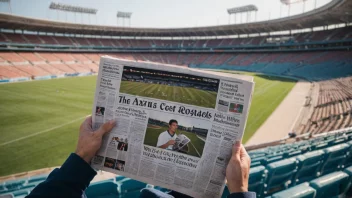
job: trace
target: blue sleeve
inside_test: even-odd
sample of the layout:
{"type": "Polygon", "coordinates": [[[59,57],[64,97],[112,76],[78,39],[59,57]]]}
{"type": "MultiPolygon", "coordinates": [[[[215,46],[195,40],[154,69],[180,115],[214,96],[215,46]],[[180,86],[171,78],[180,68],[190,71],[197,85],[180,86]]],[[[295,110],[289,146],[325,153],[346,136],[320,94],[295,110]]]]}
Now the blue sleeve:
{"type": "Polygon", "coordinates": [[[90,182],[94,177],[96,175],[96,171],[93,170],[89,164],[76,154],[72,153],[69,157],[61,167],[53,170],[49,175],[47,179],[34,188],[27,198],[48,197],[75,197],[80,198],[82,195],[84,190],[88,187],[90,182]]]}
{"type": "Polygon", "coordinates": [[[233,193],[227,196],[227,198],[256,198],[256,193],[254,192],[244,192],[242,193],[233,193]]]}

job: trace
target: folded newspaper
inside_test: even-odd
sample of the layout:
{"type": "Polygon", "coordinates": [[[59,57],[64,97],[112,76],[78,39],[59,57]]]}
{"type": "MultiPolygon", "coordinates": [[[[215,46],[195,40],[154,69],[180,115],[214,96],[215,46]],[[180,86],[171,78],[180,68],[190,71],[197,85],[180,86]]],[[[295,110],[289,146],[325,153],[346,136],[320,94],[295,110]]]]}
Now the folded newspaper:
{"type": "Polygon", "coordinates": [[[117,123],[111,132],[104,136],[102,146],[93,160],[91,164],[93,168],[103,170],[151,184],[177,191],[195,197],[220,197],[225,187],[225,170],[231,155],[231,149],[234,141],[242,139],[245,127],[254,86],[253,78],[248,76],[208,71],[202,71],[179,66],[146,62],[135,62],[105,56],[101,58],[93,107],[93,128],[97,129],[105,122],[115,119],[117,123]]]}

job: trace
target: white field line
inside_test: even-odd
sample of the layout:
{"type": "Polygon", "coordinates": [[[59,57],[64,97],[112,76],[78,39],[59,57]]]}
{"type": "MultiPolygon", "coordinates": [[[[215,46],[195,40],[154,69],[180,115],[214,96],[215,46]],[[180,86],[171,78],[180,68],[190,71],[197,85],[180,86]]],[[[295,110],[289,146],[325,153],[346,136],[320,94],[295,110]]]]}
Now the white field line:
{"type": "Polygon", "coordinates": [[[29,138],[30,137],[36,136],[40,134],[46,133],[51,131],[62,127],[70,124],[80,120],[87,117],[89,115],[85,115],[87,116],[81,117],[79,118],[68,122],[51,128],[41,131],[19,138],[9,141],[5,142],[0,144],[0,146],[4,146],[12,143],[15,142],[25,139],[29,138]]]}
{"type": "Polygon", "coordinates": [[[196,134],[197,138],[198,138],[204,142],[206,142],[206,138],[205,140],[204,138],[197,135],[196,134]]]}
{"type": "Polygon", "coordinates": [[[193,142],[190,142],[193,147],[197,153],[200,158],[201,156],[198,151],[192,143],[193,142]]]}

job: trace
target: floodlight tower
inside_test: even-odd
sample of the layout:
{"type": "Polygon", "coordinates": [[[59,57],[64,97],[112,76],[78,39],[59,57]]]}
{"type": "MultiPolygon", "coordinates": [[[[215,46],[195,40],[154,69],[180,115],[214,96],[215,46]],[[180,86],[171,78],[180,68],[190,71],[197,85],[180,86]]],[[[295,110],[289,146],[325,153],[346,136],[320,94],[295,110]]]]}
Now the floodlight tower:
{"type": "Polygon", "coordinates": [[[248,23],[252,13],[254,12],[255,14],[255,22],[257,19],[257,14],[258,8],[254,5],[248,5],[246,6],[237,7],[233,8],[227,9],[227,11],[229,15],[229,25],[231,22],[231,15],[234,15],[234,24],[236,24],[236,15],[239,14],[240,14],[240,21],[242,24],[242,13],[246,13],[247,17],[247,21],[246,22],[248,23]]]}
{"type": "Polygon", "coordinates": [[[0,3],[7,3],[8,5],[9,11],[12,15],[11,1],[12,0],[0,0],[0,3]]]}
{"type": "Polygon", "coordinates": [[[129,23],[129,28],[131,25],[131,18],[132,12],[124,12],[118,11],[116,16],[117,18],[117,27],[119,24],[119,19],[123,20],[122,21],[122,27],[124,27],[125,23],[125,19],[127,19],[129,23]]]}
{"type": "MultiPolygon", "coordinates": [[[[303,10],[302,12],[304,13],[305,11],[305,5],[307,0],[280,0],[281,3],[287,6],[288,6],[288,16],[290,16],[291,5],[293,4],[300,3],[302,2],[303,10]]],[[[281,6],[280,8],[280,18],[281,16],[281,6]]]]}
{"type": "Polygon", "coordinates": [[[95,17],[98,10],[94,8],[89,8],[85,7],[75,6],[72,5],[59,3],[51,2],[50,6],[49,4],[49,9],[58,11],[57,12],[57,20],[59,20],[59,11],[63,11],[65,14],[66,20],[67,22],[67,12],[71,12],[74,13],[74,18],[76,23],[76,15],[77,13],[81,14],[81,23],[83,23],[83,14],[87,14],[89,23],[90,23],[90,15],[95,15],[95,17]]]}

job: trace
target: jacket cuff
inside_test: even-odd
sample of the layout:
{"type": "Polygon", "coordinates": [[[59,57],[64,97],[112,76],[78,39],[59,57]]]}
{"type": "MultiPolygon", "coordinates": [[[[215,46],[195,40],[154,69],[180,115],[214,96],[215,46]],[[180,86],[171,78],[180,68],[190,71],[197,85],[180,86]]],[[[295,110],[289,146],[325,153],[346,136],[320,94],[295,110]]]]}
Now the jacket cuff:
{"type": "Polygon", "coordinates": [[[61,167],[60,170],[66,175],[71,178],[76,178],[77,181],[79,181],[79,185],[82,190],[86,189],[89,186],[90,182],[95,176],[97,174],[95,170],[93,170],[91,166],[79,156],[75,153],[71,153],[71,154],[61,167]]]}
{"type": "Polygon", "coordinates": [[[256,198],[256,193],[254,192],[239,192],[237,193],[233,193],[227,196],[227,198],[256,198]]]}

